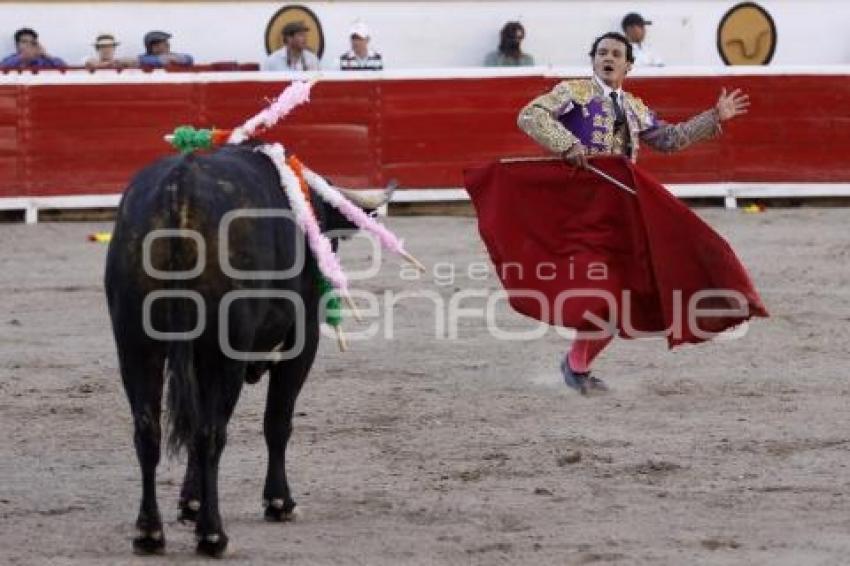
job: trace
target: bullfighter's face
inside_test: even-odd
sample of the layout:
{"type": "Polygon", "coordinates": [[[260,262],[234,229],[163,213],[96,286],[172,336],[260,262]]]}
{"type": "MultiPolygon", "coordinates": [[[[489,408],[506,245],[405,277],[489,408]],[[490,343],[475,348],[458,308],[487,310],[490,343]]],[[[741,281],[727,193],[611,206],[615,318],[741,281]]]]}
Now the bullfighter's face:
{"type": "Polygon", "coordinates": [[[598,45],[592,59],[593,69],[597,77],[608,86],[615,90],[620,88],[626,75],[631,69],[631,64],[626,59],[626,45],[616,39],[608,38],[604,38],[598,45]]]}

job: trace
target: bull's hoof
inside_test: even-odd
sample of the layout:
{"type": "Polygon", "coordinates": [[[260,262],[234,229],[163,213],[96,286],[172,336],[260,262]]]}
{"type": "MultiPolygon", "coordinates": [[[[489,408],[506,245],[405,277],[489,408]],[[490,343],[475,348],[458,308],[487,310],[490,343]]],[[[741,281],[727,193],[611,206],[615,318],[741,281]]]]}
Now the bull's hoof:
{"type": "Polygon", "coordinates": [[[196,553],[203,556],[214,558],[221,558],[225,553],[228,543],[228,537],[223,533],[215,534],[205,535],[199,539],[196,549],[196,553]]]}
{"type": "Polygon", "coordinates": [[[162,530],[140,533],[140,535],[133,539],[133,550],[136,555],[159,555],[164,554],[165,548],[165,540],[162,530]]]}
{"type": "Polygon", "coordinates": [[[200,507],[200,501],[196,500],[190,500],[188,501],[181,501],[179,505],[180,513],[178,521],[182,523],[192,522],[196,522],[200,507]]]}
{"type": "Polygon", "coordinates": [[[296,505],[294,500],[273,499],[266,504],[264,516],[267,521],[274,522],[288,522],[293,521],[297,518],[296,505]]]}

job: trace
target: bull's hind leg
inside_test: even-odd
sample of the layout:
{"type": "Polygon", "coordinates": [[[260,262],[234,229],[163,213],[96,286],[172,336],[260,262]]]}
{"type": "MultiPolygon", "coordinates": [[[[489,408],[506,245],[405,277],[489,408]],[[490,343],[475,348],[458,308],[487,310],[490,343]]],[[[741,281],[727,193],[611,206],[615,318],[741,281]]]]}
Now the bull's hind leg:
{"type": "Polygon", "coordinates": [[[179,500],[179,508],[180,512],[178,520],[182,522],[195,522],[200,508],[200,501],[201,493],[199,463],[196,452],[193,446],[189,446],[187,450],[187,464],[179,500]]]}
{"type": "Polygon", "coordinates": [[[223,556],[228,543],[219,509],[218,490],[219,462],[226,442],[226,428],[239,397],[243,380],[244,364],[230,360],[225,360],[216,355],[209,355],[195,359],[198,365],[199,395],[202,424],[196,434],[191,450],[197,460],[198,484],[200,488],[200,506],[196,520],[195,533],[198,541],[196,549],[198,554],[214,557],[223,556]]]}
{"type": "Polygon", "coordinates": [[[269,455],[267,474],[263,494],[266,519],[270,521],[285,521],[294,519],[296,503],[292,497],[286,474],[286,449],[292,430],[292,420],[296,399],[306,379],[315,358],[319,336],[319,326],[308,321],[304,348],[297,357],[276,364],[270,369],[268,392],[264,420],[264,432],[269,455]]]}
{"type": "Polygon", "coordinates": [[[228,543],[228,538],[224,531],[218,504],[218,475],[220,458],[226,441],[226,432],[223,427],[212,426],[198,434],[193,449],[197,451],[199,459],[199,465],[198,469],[201,489],[201,499],[196,521],[195,533],[198,542],[196,550],[198,554],[216,557],[223,555],[228,543]]]}
{"type": "MultiPolygon", "coordinates": [[[[189,445],[188,452],[187,464],[178,504],[180,512],[178,519],[181,522],[196,522],[200,507],[201,493],[199,464],[196,452],[193,447],[189,445]]],[[[247,364],[244,381],[251,384],[256,383],[269,366],[265,363],[247,364]]]]}
{"type": "Polygon", "coordinates": [[[134,423],[134,443],[142,474],[142,499],[136,524],[139,534],[133,541],[134,552],[141,554],[156,554],[164,552],[165,540],[161,518],[156,496],[156,470],[161,454],[161,407],[163,384],[164,353],[157,345],[146,340],[135,340],[117,344],[123,382],[131,409],[134,423]]]}

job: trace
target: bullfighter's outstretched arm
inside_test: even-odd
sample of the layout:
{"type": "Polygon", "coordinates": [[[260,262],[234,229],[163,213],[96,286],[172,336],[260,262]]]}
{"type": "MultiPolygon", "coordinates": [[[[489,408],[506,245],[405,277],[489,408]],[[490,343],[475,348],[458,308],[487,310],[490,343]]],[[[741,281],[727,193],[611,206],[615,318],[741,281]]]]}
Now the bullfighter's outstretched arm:
{"type": "Polygon", "coordinates": [[[723,89],[714,107],[699,114],[684,122],[672,124],[653,118],[654,124],[649,128],[641,132],[640,139],[649,146],[659,151],[670,152],[681,150],[697,142],[717,137],[722,131],[721,122],[742,114],[746,113],[749,106],[749,98],[738,89],[727,94],[726,89],[723,89]]]}
{"type": "Polygon", "coordinates": [[[697,142],[717,137],[722,131],[717,110],[713,108],[693,117],[686,121],[674,124],[668,123],[662,120],[657,120],[654,126],[640,133],[640,140],[659,152],[672,152],[681,150],[697,142]]]}

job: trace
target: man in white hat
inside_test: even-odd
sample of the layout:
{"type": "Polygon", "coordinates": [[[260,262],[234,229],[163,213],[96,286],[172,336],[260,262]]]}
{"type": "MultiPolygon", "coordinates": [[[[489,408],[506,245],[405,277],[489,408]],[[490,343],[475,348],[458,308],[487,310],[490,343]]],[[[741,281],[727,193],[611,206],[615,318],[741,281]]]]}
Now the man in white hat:
{"type": "Polygon", "coordinates": [[[350,32],[351,49],[340,57],[340,70],[383,70],[383,61],[380,54],[369,49],[370,33],[368,26],[364,23],[359,21],[352,25],[350,32]]]}

